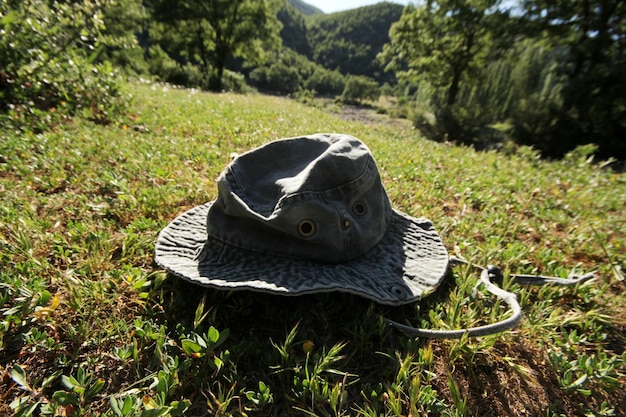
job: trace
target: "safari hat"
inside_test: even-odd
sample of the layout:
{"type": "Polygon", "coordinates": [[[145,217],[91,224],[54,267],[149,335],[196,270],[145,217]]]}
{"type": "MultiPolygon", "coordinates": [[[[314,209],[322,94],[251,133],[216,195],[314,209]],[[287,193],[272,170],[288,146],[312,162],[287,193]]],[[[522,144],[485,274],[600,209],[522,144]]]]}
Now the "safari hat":
{"type": "Polygon", "coordinates": [[[338,291],[359,295],[383,304],[398,305],[415,301],[434,291],[444,277],[449,261],[448,254],[432,223],[424,218],[416,218],[393,209],[384,188],[372,153],[364,143],[352,136],[341,134],[316,134],[273,141],[236,157],[219,176],[217,199],[183,213],[160,232],[155,247],[155,262],[173,274],[199,285],[228,290],[249,290],[291,295],[338,291]]]}

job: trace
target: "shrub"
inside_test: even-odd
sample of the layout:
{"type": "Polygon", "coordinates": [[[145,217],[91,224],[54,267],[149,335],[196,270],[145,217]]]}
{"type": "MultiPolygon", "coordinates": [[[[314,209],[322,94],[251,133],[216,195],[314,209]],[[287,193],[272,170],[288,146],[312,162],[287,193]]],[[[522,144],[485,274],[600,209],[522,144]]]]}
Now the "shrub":
{"type": "Polygon", "coordinates": [[[78,114],[100,123],[108,123],[127,109],[128,101],[122,92],[119,77],[109,63],[94,64],[102,46],[98,38],[105,29],[102,19],[101,4],[88,2],[48,2],[41,0],[31,0],[23,2],[0,2],[0,57],[3,67],[0,71],[0,124],[42,130],[61,119],[78,114]]]}
{"type": "Polygon", "coordinates": [[[282,62],[278,62],[268,67],[261,67],[257,68],[250,73],[250,78],[252,85],[260,89],[285,94],[291,94],[296,92],[302,83],[302,79],[297,68],[288,66],[282,62]]]}
{"type": "Polygon", "coordinates": [[[162,81],[169,81],[177,70],[178,65],[176,61],[174,60],[157,44],[150,47],[148,51],[149,59],[148,57],[149,73],[155,75],[162,81]]]}
{"type": "Polygon", "coordinates": [[[378,83],[374,80],[365,76],[350,76],[347,81],[341,98],[344,103],[360,104],[364,100],[369,100],[376,101],[380,96],[380,89],[378,83]]]}
{"type": "Polygon", "coordinates": [[[147,31],[149,15],[148,8],[144,6],[142,0],[116,0],[104,2],[103,19],[106,29],[106,45],[98,58],[99,62],[106,60],[129,75],[148,74],[148,66],[144,54],[144,49],[140,44],[139,38],[142,37],[142,32],[147,31]]]}
{"type": "Polygon", "coordinates": [[[282,63],[278,63],[270,67],[268,73],[268,84],[271,90],[288,94],[294,93],[300,85],[301,79],[297,68],[290,67],[282,63]]]}
{"type": "Polygon", "coordinates": [[[429,111],[419,110],[414,111],[411,117],[415,127],[426,137],[439,142],[450,141],[473,146],[479,149],[498,147],[509,138],[502,130],[492,127],[490,123],[489,112],[477,104],[475,107],[456,106],[447,106],[443,104],[434,104],[429,111]]]}
{"type": "Polygon", "coordinates": [[[342,94],[345,87],[345,80],[343,75],[337,70],[333,71],[328,70],[321,67],[317,67],[311,76],[307,80],[305,84],[307,89],[313,90],[322,95],[327,95],[336,96],[342,94]]]}
{"type": "Polygon", "coordinates": [[[225,70],[224,72],[222,81],[224,90],[227,91],[241,94],[248,93],[254,90],[246,84],[245,78],[242,74],[229,70],[225,70]]]}

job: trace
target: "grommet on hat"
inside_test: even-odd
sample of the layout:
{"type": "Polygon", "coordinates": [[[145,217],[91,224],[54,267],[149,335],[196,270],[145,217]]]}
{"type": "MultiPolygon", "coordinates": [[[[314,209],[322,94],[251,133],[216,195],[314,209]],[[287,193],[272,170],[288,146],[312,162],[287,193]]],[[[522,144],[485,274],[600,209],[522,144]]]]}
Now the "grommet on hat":
{"type": "Polygon", "coordinates": [[[351,136],[340,134],[317,134],[274,141],[240,155],[231,162],[218,178],[218,194],[216,199],[180,215],[162,230],[158,237],[155,250],[155,262],[170,272],[199,285],[232,290],[243,289],[290,295],[335,291],[357,294],[383,304],[397,305],[412,302],[434,291],[442,280],[448,265],[448,254],[431,222],[424,218],[415,218],[393,209],[382,184],[374,157],[366,144],[351,136]]]}

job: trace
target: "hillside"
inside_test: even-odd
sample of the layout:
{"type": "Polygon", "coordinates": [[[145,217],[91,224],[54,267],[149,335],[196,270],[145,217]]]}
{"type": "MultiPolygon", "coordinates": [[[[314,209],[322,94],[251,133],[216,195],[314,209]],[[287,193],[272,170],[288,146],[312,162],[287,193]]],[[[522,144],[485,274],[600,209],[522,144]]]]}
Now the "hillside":
{"type": "Polygon", "coordinates": [[[578,149],[561,161],[542,161],[534,150],[522,147],[509,153],[485,152],[424,139],[410,126],[352,122],[288,99],[257,94],[205,93],[144,82],[128,87],[134,98],[130,115],[106,125],[75,117],[43,132],[1,129],[0,156],[0,415],[118,416],[245,415],[478,416],[552,416],[623,415],[626,408],[626,288],[624,282],[626,235],[626,175],[613,172],[578,149]],[[155,239],[164,226],[186,210],[216,199],[216,178],[234,156],[275,139],[318,132],[340,132],[357,136],[371,149],[393,207],[406,213],[431,219],[449,253],[484,265],[497,264],[504,273],[503,287],[517,294],[524,318],[513,330],[490,336],[456,340],[417,340],[385,325],[382,317],[415,326],[444,329],[481,325],[508,317],[508,309],[478,285],[478,275],[467,268],[452,268],[439,290],[418,302],[398,307],[380,305],[357,296],[337,292],[296,297],[201,288],[166,273],[154,264],[155,239]],[[596,271],[596,279],[574,287],[523,287],[510,281],[511,272],[560,276],[596,271]]]}
{"type": "Polygon", "coordinates": [[[305,15],[290,3],[286,2],[281,8],[277,14],[278,20],[282,23],[282,28],[280,34],[283,47],[291,49],[299,54],[311,59],[312,57],[312,50],[307,33],[308,32],[305,15]]]}
{"type": "Polygon", "coordinates": [[[323,14],[323,12],[319,9],[314,6],[307,3],[301,0],[286,0],[286,2],[292,6],[301,13],[306,16],[309,16],[317,14],[323,14]]]}
{"type": "Polygon", "coordinates": [[[315,15],[308,19],[308,36],[315,62],[329,69],[338,69],[344,74],[368,75],[381,83],[393,79],[393,74],[385,73],[382,66],[375,58],[389,40],[389,27],[400,18],[404,7],[397,4],[383,2],[378,4],[327,15],[315,15]]]}
{"type": "Polygon", "coordinates": [[[386,73],[375,57],[389,40],[388,34],[391,24],[397,21],[402,13],[403,6],[386,2],[331,14],[313,14],[305,16],[299,8],[288,2],[280,10],[278,17],[282,24],[281,36],[283,45],[310,59],[317,64],[331,70],[338,70],[343,74],[365,75],[375,79],[381,84],[394,79],[394,74],[386,73]]]}

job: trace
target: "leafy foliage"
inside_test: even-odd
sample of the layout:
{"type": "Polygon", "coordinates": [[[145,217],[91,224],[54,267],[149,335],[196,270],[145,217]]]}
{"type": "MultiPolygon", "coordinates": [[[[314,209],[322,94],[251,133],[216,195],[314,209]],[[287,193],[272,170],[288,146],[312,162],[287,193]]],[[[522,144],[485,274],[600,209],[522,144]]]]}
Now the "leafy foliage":
{"type": "Polygon", "coordinates": [[[499,10],[500,0],[446,0],[442,1],[430,1],[418,7],[408,6],[404,11],[399,21],[393,24],[390,31],[391,41],[385,48],[380,58],[388,63],[387,69],[398,71],[398,76],[412,83],[433,88],[429,104],[434,115],[434,122],[419,114],[415,125],[431,138],[438,140],[449,138],[465,143],[473,143],[476,131],[485,126],[470,108],[457,105],[458,94],[465,85],[472,86],[475,78],[485,66],[488,58],[492,58],[505,47],[503,40],[493,41],[504,31],[502,23],[506,21],[506,15],[499,10]]]}
{"type": "Polygon", "coordinates": [[[273,60],[269,60],[267,64],[254,69],[250,74],[250,81],[253,86],[263,91],[276,92],[287,94],[292,94],[299,90],[306,89],[324,95],[339,95],[343,91],[345,83],[344,77],[337,71],[330,71],[312,62],[305,57],[288,48],[284,48],[273,60]]]}
{"type": "Polygon", "coordinates": [[[317,14],[323,14],[323,12],[319,9],[301,0],[286,0],[286,3],[292,6],[301,13],[306,16],[309,16],[317,14]]]}
{"type": "Polygon", "coordinates": [[[403,82],[412,84],[416,88],[414,122],[423,133],[436,140],[453,140],[481,147],[499,145],[509,140],[522,145],[532,145],[546,156],[561,157],[581,145],[595,142],[599,158],[612,156],[624,160],[626,147],[624,78],[617,76],[626,63],[623,44],[626,12],[623,2],[615,1],[582,2],[549,2],[529,0],[523,3],[526,13],[509,16],[503,12],[499,1],[431,1],[419,7],[409,7],[391,30],[391,42],[382,54],[390,69],[397,71],[403,82]]]}
{"type": "Polygon", "coordinates": [[[369,100],[374,101],[378,99],[380,95],[380,89],[376,81],[364,76],[349,76],[341,97],[343,102],[360,104],[364,100],[369,100]]]}
{"type": "Polygon", "coordinates": [[[182,58],[187,62],[197,65],[206,81],[207,88],[218,92],[223,88],[222,78],[229,58],[238,57],[245,59],[249,65],[262,62],[267,51],[275,50],[280,43],[277,15],[279,4],[277,0],[223,0],[212,2],[193,0],[179,0],[175,1],[155,0],[153,4],[153,16],[162,25],[157,25],[152,35],[168,55],[182,58]]]}
{"type": "Polygon", "coordinates": [[[293,6],[289,2],[285,2],[279,11],[277,15],[278,20],[282,23],[282,28],[280,34],[283,46],[289,48],[310,59],[312,54],[307,34],[307,27],[304,16],[293,6]]]}
{"type": "Polygon", "coordinates": [[[542,34],[546,34],[550,43],[556,47],[563,47],[566,51],[560,73],[568,77],[560,90],[562,106],[550,115],[554,121],[531,143],[548,154],[560,156],[581,144],[592,142],[599,145],[599,153],[604,156],[614,156],[626,160],[626,81],[622,75],[626,62],[626,4],[618,0],[555,2],[539,0],[526,0],[522,2],[526,10],[528,19],[542,34]]]}
{"type": "Polygon", "coordinates": [[[337,70],[332,71],[319,66],[317,66],[314,71],[305,83],[305,88],[316,92],[322,95],[333,96],[337,96],[343,92],[345,87],[346,81],[344,76],[337,70]]]}
{"type": "Polygon", "coordinates": [[[114,44],[118,38],[114,36],[105,37],[106,29],[103,18],[103,7],[110,3],[74,2],[49,2],[41,0],[3,1],[0,6],[0,60],[3,64],[0,74],[0,123],[43,131],[62,118],[78,114],[100,123],[108,123],[127,109],[127,100],[122,91],[115,69],[107,62],[96,64],[96,60],[105,43],[114,44]]]}
{"type": "Polygon", "coordinates": [[[399,21],[391,27],[391,41],[387,46],[382,56],[389,63],[388,68],[400,71],[400,76],[419,81],[424,81],[445,91],[444,104],[449,107],[454,105],[462,83],[477,73],[480,68],[484,66],[488,55],[494,44],[492,40],[495,28],[502,17],[498,10],[499,0],[479,0],[445,1],[432,1],[418,7],[409,6],[404,11],[399,21]],[[407,69],[403,70],[402,65],[406,65],[407,69]]]}
{"type": "Polygon", "coordinates": [[[114,40],[114,42],[106,42],[102,51],[98,57],[98,62],[109,61],[117,68],[122,69],[131,75],[148,73],[148,66],[144,57],[144,49],[140,43],[141,39],[145,41],[145,35],[149,22],[149,15],[141,0],[114,0],[104,8],[102,19],[107,29],[102,38],[114,40]]]}

